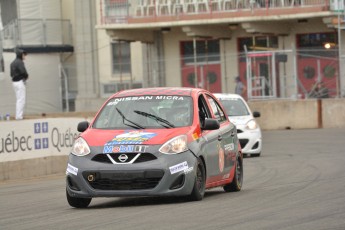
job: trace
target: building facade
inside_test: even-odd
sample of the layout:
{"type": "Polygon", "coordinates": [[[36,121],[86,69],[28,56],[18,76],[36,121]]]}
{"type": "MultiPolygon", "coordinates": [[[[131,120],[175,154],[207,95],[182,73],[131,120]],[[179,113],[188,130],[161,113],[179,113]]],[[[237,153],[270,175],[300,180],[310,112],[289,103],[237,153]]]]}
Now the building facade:
{"type": "Polygon", "coordinates": [[[234,93],[234,80],[237,75],[246,83],[248,91],[248,99],[275,98],[311,98],[314,85],[318,82],[323,82],[328,89],[328,97],[342,97],[344,93],[344,74],[342,70],[343,60],[341,45],[344,39],[342,28],[344,1],[308,0],[184,0],[99,0],[97,8],[99,19],[97,28],[106,32],[112,40],[131,43],[139,41],[154,50],[150,60],[146,60],[151,68],[143,76],[157,77],[160,86],[176,86],[199,87],[205,88],[213,92],[234,93]],[[159,63],[158,67],[153,63],[159,63]]]}
{"type": "Polygon", "coordinates": [[[14,115],[15,101],[8,70],[10,62],[14,59],[13,49],[22,48],[29,52],[26,63],[30,76],[27,89],[27,99],[26,114],[35,114],[66,111],[96,111],[108,96],[122,89],[145,87],[170,86],[202,87],[213,92],[233,93],[235,86],[234,78],[238,75],[247,86],[248,99],[277,98],[310,98],[314,84],[322,81],[327,88],[330,97],[344,97],[344,62],[343,1],[309,0],[136,0],[7,0],[0,0],[3,38],[5,74],[0,76],[0,114],[9,112],[14,115]]]}

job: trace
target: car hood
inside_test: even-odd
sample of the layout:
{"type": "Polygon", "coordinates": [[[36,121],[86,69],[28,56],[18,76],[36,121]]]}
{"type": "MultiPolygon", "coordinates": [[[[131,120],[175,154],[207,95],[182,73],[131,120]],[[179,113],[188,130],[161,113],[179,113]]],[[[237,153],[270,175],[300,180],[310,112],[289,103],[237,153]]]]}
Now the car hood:
{"type": "Polygon", "coordinates": [[[90,146],[102,146],[106,144],[119,145],[143,144],[148,145],[159,145],[163,144],[167,141],[172,138],[186,133],[189,137],[191,131],[190,127],[181,127],[183,128],[165,129],[155,129],[133,130],[111,130],[89,129],[80,135],[87,141],[90,146]]]}
{"type": "Polygon", "coordinates": [[[249,121],[253,119],[254,118],[250,115],[246,115],[248,116],[229,116],[230,121],[236,126],[239,126],[244,125],[249,121]]]}

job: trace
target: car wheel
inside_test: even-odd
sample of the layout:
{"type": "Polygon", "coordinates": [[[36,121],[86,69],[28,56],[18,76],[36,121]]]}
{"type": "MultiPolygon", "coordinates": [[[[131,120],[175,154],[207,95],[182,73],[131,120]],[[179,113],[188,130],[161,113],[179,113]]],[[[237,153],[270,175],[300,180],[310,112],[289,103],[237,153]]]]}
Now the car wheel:
{"type": "Polygon", "coordinates": [[[67,200],[70,206],[77,208],[84,208],[88,207],[88,206],[90,203],[92,199],[93,198],[79,198],[73,197],[68,194],[67,190],[66,189],[66,194],[67,200]]]}
{"type": "Polygon", "coordinates": [[[224,186],[223,188],[225,192],[233,192],[240,191],[242,187],[243,179],[243,163],[242,159],[238,156],[236,159],[236,167],[235,174],[233,180],[230,184],[224,186]]]}
{"type": "Polygon", "coordinates": [[[196,175],[192,192],[190,195],[190,200],[194,201],[198,201],[203,199],[205,193],[206,175],[205,169],[203,161],[199,158],[198,159],[197,170],[196,175]]]}

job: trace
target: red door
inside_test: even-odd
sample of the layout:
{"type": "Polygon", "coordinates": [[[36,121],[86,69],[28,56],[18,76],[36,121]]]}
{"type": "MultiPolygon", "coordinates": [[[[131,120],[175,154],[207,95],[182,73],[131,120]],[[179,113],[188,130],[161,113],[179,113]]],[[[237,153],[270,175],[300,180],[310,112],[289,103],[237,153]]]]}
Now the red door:
{"type": "Polygon", "coordinates": [[[221,69],[220,64],[199,64],[196,68],[196,77],[195,74],[195,69],[194,65],[187,65],[183,67],[181,71],[182,79],[182,86],[185,87],[195,87],[202,88],[208,90],[213,93],[221,93],[221,69]]]}

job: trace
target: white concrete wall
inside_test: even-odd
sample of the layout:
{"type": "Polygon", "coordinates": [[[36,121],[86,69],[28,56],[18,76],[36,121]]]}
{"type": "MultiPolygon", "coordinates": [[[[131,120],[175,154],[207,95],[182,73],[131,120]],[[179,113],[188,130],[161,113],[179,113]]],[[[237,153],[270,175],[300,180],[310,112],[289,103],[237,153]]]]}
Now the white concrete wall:
{"type": "Polygon", "coordinates": [[[163,40],[164,47],[166,71],[166,86],[181,86],[181,71],[180,48],[180,41],[185,40],[189,40],[192,38],[187,38],[180,28],[174,29],[176,28],[172,28],[172,29],[169,33],[163,34],[163,36],[164,42],[163,40]]]}

